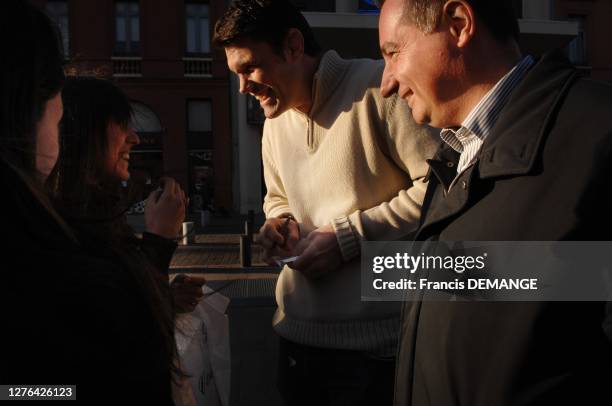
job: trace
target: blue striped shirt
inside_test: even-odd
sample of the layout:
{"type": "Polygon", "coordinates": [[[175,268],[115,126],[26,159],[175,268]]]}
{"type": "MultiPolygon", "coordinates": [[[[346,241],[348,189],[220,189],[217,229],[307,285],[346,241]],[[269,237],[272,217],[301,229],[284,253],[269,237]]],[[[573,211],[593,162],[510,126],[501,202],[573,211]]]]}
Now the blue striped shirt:
{"type": "Polygon", "coordinates": [[[444,128],[440,133],[442,140],[461,154],[457,169],[457,175],[461,173],[475,162],[478,154],[485,140],[490,133],[512,91],[523,78],[534,63],[534,59],[530,56],[526,56],[502,78],[495,85],[481,100],[465,119],[459,129],[444,128]]]}

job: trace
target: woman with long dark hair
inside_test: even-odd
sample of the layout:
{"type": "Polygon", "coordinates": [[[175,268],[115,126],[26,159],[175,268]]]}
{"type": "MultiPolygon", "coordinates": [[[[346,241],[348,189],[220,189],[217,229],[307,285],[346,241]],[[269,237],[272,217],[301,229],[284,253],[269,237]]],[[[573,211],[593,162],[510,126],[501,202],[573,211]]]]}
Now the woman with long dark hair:
{"type": "MultiPolygon", "coordinates": [[[[129,202],[119,200],[121,182],[130,179],[129,164],[131,148],[139,143],[139,137],[130,126],[131,106],[126,96],[109,81],[90,77],[68,77],[62,93],[64,114],[61,124],[61,148],[59,160],[48,183],[66,217],[74,225],[81,228],[114,228],[115,236],[123,230],[132,237],[133,233],[124,221],[129,202]]],[[[154,234],[171,240],[177,237],[185,213],[186,197],[179,185],[172,178],[163,178],[163,191],[154,192],[147,201],[146,229],[154,234]]]]}
{"type": "Polygon", "coordinates": [[[39,385],[76,385],[76,399],[90,403],[172,404],[171,383],[175,353],[173,314],[165,286],[134,271],[133,262],[106,245],[69,226],[52,206],[44,191],[43,183],[56,162],[59,147],[58,123],[62,115],[61,91],[64,80],[59,38],[53,25],[41,11],[24,1],[4,0],[0,4],[0,37],[3,59],[0,70],[0,187],[2,191],[3,261],[0,289],[0,317],[3,327],[3,343],[0,349],[0,384],[39,385]]]}
{"type": "MultiPolygon", "coordinates": [[[[97,244],[105,245],[132,263],[137,278],[147,278],[151,275],[163,284],[167,284],[167,272],[185,212],[187,200],[180,186],[171,178],[161,178],[162,190],[157,190],[149,196],[145,209],[145,231],[142,238],[137,238],[133,230],[127,223],[125,214],[131,203],[120,198],[120,184],[130,179],[129,164],[131,149],[139,143],[139,137],[130,127],[133,114],[131,106],[125,94],[110,81],[92,77],[68,77],[62,93],[64,113],[61,123],[61,144],[59,160],[48,182],[55,202],[66,220],[86,238],[95,238],[97,244]]],[[[191,311],[202,295],[201,285],[188,277],[182,277],[172,284],[173,302],[178,312],[191,311]]]]}

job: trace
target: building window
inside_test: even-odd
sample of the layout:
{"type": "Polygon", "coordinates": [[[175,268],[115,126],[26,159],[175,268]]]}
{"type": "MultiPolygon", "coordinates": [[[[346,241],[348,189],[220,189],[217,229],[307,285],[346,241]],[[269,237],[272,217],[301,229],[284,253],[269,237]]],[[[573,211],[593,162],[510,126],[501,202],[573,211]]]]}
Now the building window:
{"type": "Polygon", "coordinates": [[[158,187],[158,180],[165,174],[164,170],[162,150],[162,137],[164,132],[158,114],[143,103],[132,101],[130,103],[133,114],[128,125],[137,132],[141,142],[132,149],[130,160],[130,179],[123,190],[126,200],[132,205],[127,214],[144,214],[144,203],[149,194],[158,187]]]}
{"type": "Polygon", "coordinates": [[[190,206],[193,211],[208,210],[213,204],[214,189],[213,160],[214,149],[212,131],[212,104],[210,100],[187,100],[187,145],[189,152],[188,161],[190,182],[189,180],[189,194],[192,202],[190,206]]]}
{"type": "Polygon", "coordinates": [[[134,102],[130,102],[133,114],[129,124],[132,129],[137,132],[140,138],[140,143],[133,149],[137,151],[156,151],[161,152],[162,148],[162,141],[163,129],[159,118],[157,114],[147,106],[141,103],[132,101],[134,102]]]}
{"type": "Polygon", "coordinates": [[[210,30],[209,5],[202,3],[186,3],[186,54],[192,55],[210,54],[210,30]]]}
{"type": "Polygon", "coordinates": [[[188,127],[189,131],[196,132],[208,132],[212,131],[211,114],[211,101],[188,101],[188,127]]]}
{"type": "Polygon", "coordinates": [[[587,64],[586,38],[584,29],[586,24],[586,16],[582,15],[570,15],[568,18],[569,21],[573,21],[578,23],[578,33],[577,37],[572,40],[567,47],[567,51],[568,57],[573,64],[579,66],[586,66],[587,64]]]}
{"type": "MultiPolygon", "coordinates": [[[[522,0],[520,7],[521,14],[521,18],[525,19],[540,20],[553,20],[555,13],[555,0],[522,0]]],[[[517,3],[516,1],[512,3],[517,7],[517,3]]]]}
{"type": "Polygon", "coordinates": [[[46,4],[46,12],[50,19],[56,23],[61,34],[64,55],[67,56],[69,55],[69,27],[68,6],[66,1],[48,1],[46,4]]]}
{"type": "Polygon", "coordinates": [[[375,13],[373,14],[379,13],[379,9],[377,5],[375,0],[358,0],[358,11],[361,13],[375,13]]]}
{"type": "Polygon", "coordinates": [[[140,53],[140,29],[139,4],[136,2],[117,2],[115,5],[115,55],[135,55],[140,53]]]}
{"type": "Polygon", "coordinates": [[[187,110],[188,132],[187,141],[188,149],[192,150],[211,149],[213,148],[212,132],[212,105],[211,101],[205,100],[190,100],[187,104],[187,110]]]}

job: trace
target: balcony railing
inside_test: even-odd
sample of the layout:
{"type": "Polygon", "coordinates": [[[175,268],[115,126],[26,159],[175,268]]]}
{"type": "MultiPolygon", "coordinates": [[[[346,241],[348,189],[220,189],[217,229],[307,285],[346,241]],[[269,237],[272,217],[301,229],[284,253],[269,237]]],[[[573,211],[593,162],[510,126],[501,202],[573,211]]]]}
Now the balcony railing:
{"type": "Polygon", "coordinates": [[[112,57],[113,75],[115,77],[142,77],[142,59],[139,57],[112,57]]]}
{"type": "Polygon", "coordinates": [[[184,77],[207,78],[212,77],[212,58],[208,57],[183,57],[184,67],[184,77]]]}

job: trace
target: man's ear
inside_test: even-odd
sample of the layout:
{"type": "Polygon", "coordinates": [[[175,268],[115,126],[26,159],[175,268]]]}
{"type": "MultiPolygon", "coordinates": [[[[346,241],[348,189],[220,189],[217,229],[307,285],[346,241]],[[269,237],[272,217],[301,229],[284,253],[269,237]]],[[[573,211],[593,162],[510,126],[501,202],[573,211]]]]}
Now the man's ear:
{"type": "Polygon", "coordinates": [[[300,59],[304,54],[304,38],[302,34],[298,29],[294,28],[290,28],[285,38],[284,43],[284,55],[286,60],[290,62],[294,62],[300,59]]]}
{"type": "Polygon", "coordinates": [[[475,14],[470,4],[463,0],[448,0],[443,8],[443,26],[448,29],[451,36],[455,39],[455,43],[458,48],[463,48],[471,41],[474,35],[476,27],[476,21],[475,14]]]}

